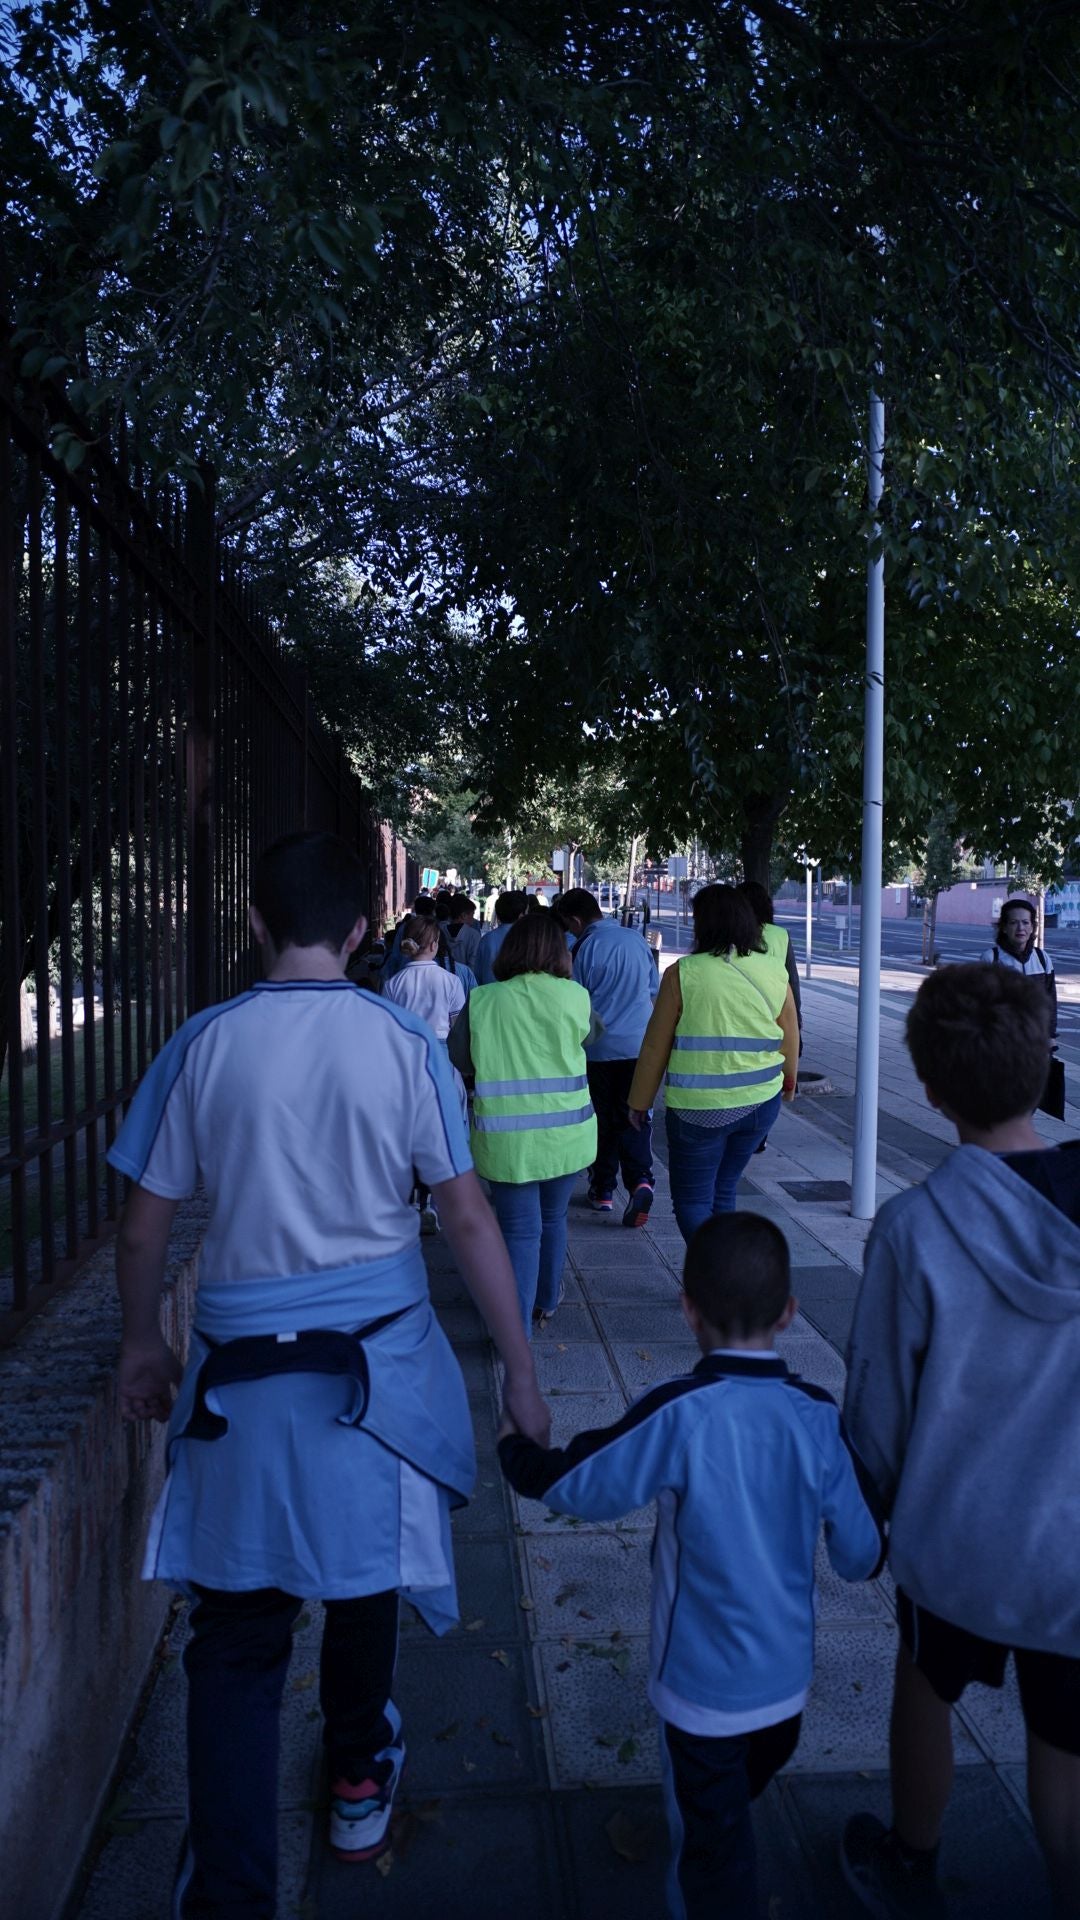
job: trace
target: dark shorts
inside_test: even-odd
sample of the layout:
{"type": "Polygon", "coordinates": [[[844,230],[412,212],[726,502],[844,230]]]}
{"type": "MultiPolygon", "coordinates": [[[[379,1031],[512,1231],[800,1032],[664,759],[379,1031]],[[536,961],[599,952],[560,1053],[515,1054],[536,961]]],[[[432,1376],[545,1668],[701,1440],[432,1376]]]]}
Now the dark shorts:
{"type": "Polygon", "coordinates": [[[1046,1744],[1080,1758],[1080,1659],[992,1642],[944,1620],[912,1601],[901,1589],[897,1590],[897,1614],[901,1639],[917,1668],[922,1672],[941,1701],[954,1705],[971,1682],[1001,1688],[1010,1652],[1015,1659],[1021,1704],[1026,1727],[1046,1744]]]}

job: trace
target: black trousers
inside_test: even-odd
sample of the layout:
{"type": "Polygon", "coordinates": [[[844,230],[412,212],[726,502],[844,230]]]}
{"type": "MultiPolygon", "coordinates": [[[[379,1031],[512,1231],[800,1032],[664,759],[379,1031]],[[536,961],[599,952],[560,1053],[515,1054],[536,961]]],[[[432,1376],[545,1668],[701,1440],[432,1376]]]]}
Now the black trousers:
{"type": "MultiPolygon", "coordinates": [[[[191,1619],[192,1637],[186,1648],[189,1817],[187,1844],[178,1877],[172,1913],[182,1920],[272,1920],[276,1910],[279,1723],[294,1626],[305,1602],[275,1588],[232,1593],[199,1588],[191,1619]]],[[[326,1603],[320,1663],[320,1700],[331,1780],[370,1761],[393,1737],[385,1710],[391,1696],[397,1648],[398,1593],[388,1592],[326,1603]]]]}
{"type": "Polygon", "coordinates": [[[698,1920],[757,1920],[756,1852],[750,1806],[795,1751],[802,1721],[799,1715],[762,1729],[739,1735],[716,1737],[690,1734],[663,1722],[661,1731],[666,1800],[673,1851],[670,1873],[669,1912],[698,1920]]]}
{"type": "Polygon", "coordinates": [[[628,1195],[640,1181],[652,1181],[651,1122],[646,1121],[639,1132],[629,1124],[627,1101],[637,1060],[589,1061],[587,1068],[589,1091],[597,1122],[597,1153],[590,1175],[590,1184],[596,1192],[610,1195],[614,1190],[617,1175],[620,1171],[628,1195]]]}

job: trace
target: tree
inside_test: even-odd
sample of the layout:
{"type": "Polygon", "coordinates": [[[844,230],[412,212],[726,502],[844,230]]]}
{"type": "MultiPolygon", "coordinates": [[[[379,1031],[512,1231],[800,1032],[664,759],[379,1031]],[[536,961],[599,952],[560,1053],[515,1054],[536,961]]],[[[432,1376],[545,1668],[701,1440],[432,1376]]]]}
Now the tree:
{"type": "Polygon", "coordinates": [[[950,888],[962,877],[964,869],[955,833],[955,811],[948,802],[939,807],[931,817],[921,866],[915,876],[923,895],[922,956],[923,964],[934,961],[937,904],[940,893],[950,888]]]}

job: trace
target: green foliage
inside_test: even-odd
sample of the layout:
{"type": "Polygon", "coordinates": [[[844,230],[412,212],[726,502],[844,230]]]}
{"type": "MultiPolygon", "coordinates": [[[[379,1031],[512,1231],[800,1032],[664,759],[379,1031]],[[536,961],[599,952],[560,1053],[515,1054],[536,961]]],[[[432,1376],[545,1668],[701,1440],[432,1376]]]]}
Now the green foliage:
{"type": "MultiPolygon", "coordinates": [[[[887,568],[887,837],[894,856],[917,849],[943,793],[967,845],[1052,869],[1073,834],[1066,806],[1080,786],[1075,578],[1078,246],[1076,33],[1055,0],[956,12],[914,0],[597,9],[450,0],[411,10],[366,0],[305,15],[287,7],[44,0],[3,16],[7,306],[25,376],[60,380],[95,432],[126,408],[173,478],[188,479],[211,447],[224,519],[310,669],[319,704],[345,732],[381,804],[406,820],[420,795],[464,783],[482,843],[512,822],[522,843],[574,840],[603,856],[637,829],[660,849],[699,835],[767,875],[770,855],[858,865],[865,555],[876,536],[887,568]],[[878,379],[887,400],[887,486],[877,535],[866,519],[863,450],[868,388],[878,379]]],[[[86,442],[69,426],[55,450],[73,468],[86,442]]]]}

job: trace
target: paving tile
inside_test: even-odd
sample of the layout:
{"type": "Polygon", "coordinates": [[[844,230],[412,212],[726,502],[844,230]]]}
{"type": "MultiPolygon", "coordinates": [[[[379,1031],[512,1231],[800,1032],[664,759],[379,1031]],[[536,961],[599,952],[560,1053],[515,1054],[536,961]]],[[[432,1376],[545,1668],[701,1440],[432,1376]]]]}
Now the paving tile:
{"type": "Polygon", "coordinates": [[[535,1344],[534,1357],[541,1392],[548,1394],[556,1390],[562,1393],[593,1393],[613,1388],[615,1383],[608,1360],[598,1342],[588,1344],[581,1342],[551,1341],[535,1344]]]}
{"type": "Polygon", "coordinates": [[[657,1254],[648,1237],[642,1233],[632,1233],[617,1227],[610,1227],[594,1235],[570,1235],[570,1252],[576,1269],[587,1273],[594,1268],[631,1266],[646,1267],[656,1262],[657,1254]]]}
{"type": "MultiPolygon", "coordinates": [[[[523,1637],[525,1613],[520,1604],[523,1591],[517,1556],[504,1524],[502,1538],[471,1538],[464,1535],[455,1543],[454,1557],[462,1625],[452,1630],[445,1643],[471,1629],[486,1640],[523,1637]]],[[[407,1603],[401,1610],[401,1644],[417,1639],[430,1643],[429,1630],[407,1603]]]]}
{"type": "Polygon", "coordinates": [[[558,1869],[559,1859],[552,1812],[544,1800],[499,1796],[422,1798],[407,1784],[400,1818],[395,1818],[393,1858],[386,1875],[337,1862],[325,1847],[320,1849],[312,1882],[318,1920],[367,1920],[422,1920],[423,1916],[441,1916],[441,1920],[508,1920],[556,1920],[565,1910],[558,1869]]]}
{"type": "Polygon", "coordinates": [[[546,1345],[567,1341],[596,1340],[596,1328],[588,1306],[582,1298],[574,1302],[567,1300],[541,1325],[533,1325],[532,1338],[537,1352],[546,1345]]]}
{"type": "Polygon", "coordinates": [[[468,1391],[472,1394],[486,1390],[490,1391],[492,1376],[491,1362],[488,1348],[484,1346],[468,1346],[456,1349],[456,1357],[460,1366],[468,1391]]]}
{"type": "Polygon", "coordinates": [[[644,1638],[615,1641],[583,1634],[570,1646],[543,1640],[536,1647],[549,1709],[549,1730],[553,1741],[556,1782],[562,1786],[592,1781],[610,1783],[656,1780],[660,1774],[655,1715],[646,1695],[647,1644],[644,1638]]]}
{"type": "Polygon", "coordinates": [[[666,1911],[665,1884],[669,1851],[668,1834],[660,1788],[627,1785],[617,1788],[564,1791],[557,1796],[557,1810],[567,1837],[573,1907],[563,1920],[654,1920],[666,1911]],[[616,1848],[615,1841],[635,1856],[628,1860],[616,1848]]]}
{"type": "Polygon", "coordinates": [[[652,1342],[683,1342],[687,1335],[687,1325],[677,1298],[658,1298],[654,1304],[619,1302],[596,1306],[597,1318],[609,1340],[621,1343],[648,1344],[652,1342]]]}
{"type": "Polygon", "coordinates": [[[139,1819],[133,1814],[130,1822],[123,1814],[119,1815],[130,1831],[112,1832],[98,1858],[79,1911],[79,1920],[142,1920],[169,1913],[172,1884],[186,1823],[182,1816],[139,1819]]]}
{"type": "Polygon", "coordinates": [[[492,1416],[489,1434],[477,1441],[477,1479],[473,1494],[468,1504],[452,1513],[451,1522],[454,1537],[464,1539],[471,1535],[499,1533],[506,1529],[509,1513],[509,1491],[501,1473],[494,1441],[494,1420],[492,1416]]]}
{"type": "MultiPolygon", "coordinates": [[[[891,1703],[896,1641],[895,1627],[871,1621],[855,1626],[833,1625],[821,1620],[816,1638],[815,1674],[805,1712],[799,1748],[791,1764],[792,1773],[847,1769],[862,1770],[879,1767],[888,1750],[888,1725],[891,1703]]],[[[970,1765],[981,1760],[978,1750],[963,1727],[953,1724],[957,1764],[970,1765]]]]}
{"type": "Polygon", "coordinates": [[[637,1345],[619,1342],[612,1349],[620,1373],[629,1393],[635,1397],[657,1383],[691,1371],[701,1357],[697,1344],[661,1342],[637,1345]]]}
{"type": "Polygon", "coordinates": [[[590,1302],[657,1302],[669,1297],[676,1301],[678,1289],[674,1276],[658,1271],[655,1267],[635,1268],[590,1270],[583,1275],[583,1288],[590,1302]]]}
{"type": "Polygon", "coordinates": [[[843,1394],[846,1372],[843,1362],[833,1347],[819,1335],[801,1339],[788,1333],[777,1337],[776,1350],[784,1359],[790,1370],[813,1384],[825,1387],[838,1398],[843,1394]]]}
{"type": "Polygon", "coordinates": [[[487,1342],[488,1337],[485,1323],[476,1308],[468,1301],[436,1305],[436,1315],[443,1330],[455,1347],[487,1342]]]}
{"type": "Polygon", "coordinates": [[[547,1538],[532,1536],[523,1542],[528,1570],[529,1589],[535,1604],[531,1617],[532,1628],[539,1637],[578,1634],[644,1633],[648,1630],[650,1598],[649,1538],[639,1533],[595,1532],[552,1535],[547,1538]]]}
{"type": "Polygon", "coordinates": [[[966,1689],[958,1708],[959,1715],[972,1730],[979,1743],[995,1762],[1021,1764],[1026,1759],[1026,1734],[1020,1703],[1014,1664],[1010,1661],[1007,1669],[1004,1687],[996,1689],[974,1684],[966,1689]]]}
{"type": "MultiPolygon", "coordinates": [[[[988,1766],[967,1768],[958,1773],[943,1830],[939,1872],[952,1920],[1051,1920],[1041,1861],[1030,1829],[1005,1788],[988,1766]]],[[[821,1912],[853,1917],[862,1912],[844,1888],[836,1853],[846,1821],[856,1812],[868,1810],[889,1821],[888,1774],[875,1770],[869,1779],[837,1775],[786,1775],[783,1795],[792,1807],[814,1877],[825,1901],[821,1912]]]]}
{"type": "Polygon", "coordinates": [[[408,1775],[412,1794],[543,1784],[546,1776],[540,1722],[528,1714],[528,1703],[538,1701],[529,1656],[521,1646],[511,1643],[502,1649],[472,1645],[457,1635],[442,1641],[411,1645],[404,1650],[394,1691],[402,1716],[408,1753],[408,1775]]]}
{"type": "Polygon", "coordinates": [[[888,1598],[879,1580],[849,1582],[834,1572],[829,1562],[824,1540],[818,1542],[815,1558],[815,1570],[818,1604],[818,1618],[822,1625],[868,1621],[892,1623],[893,1617],[888,1598]]]}

